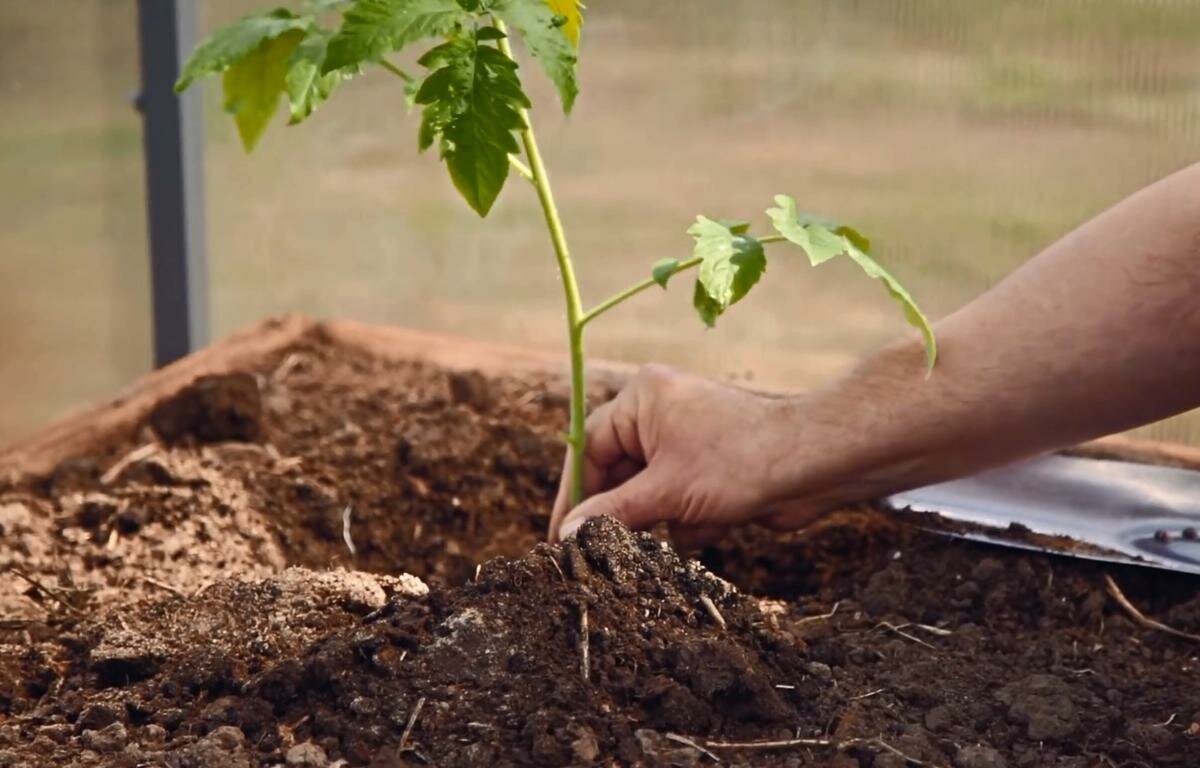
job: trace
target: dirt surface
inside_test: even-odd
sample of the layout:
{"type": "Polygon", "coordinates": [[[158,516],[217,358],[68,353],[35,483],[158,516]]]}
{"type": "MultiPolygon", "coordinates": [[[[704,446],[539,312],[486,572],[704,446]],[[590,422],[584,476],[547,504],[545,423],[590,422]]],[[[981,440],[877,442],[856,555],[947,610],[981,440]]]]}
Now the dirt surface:
{"type": "Polygon", "coordinates": [[[1200,764],[1200,645],[1136,626],[1106,594],[1103,576],[1109,572],[1141,610],[1183,631],[1200,632],[1200,580],[1148,570],[1113,568],[939,538],[870,509],[848,510],[791,537],[749,530],[689,562],[653,538],[600,520],[560,547],[538,544],[558,477],[565,402],[558,381],[500,379],[380,360],[329,345],[315,336],[241,374],[205,378],[155,408],[145,423],[86,459],[68,462],[46,476],[0,488],[0,766],[403,766],[725,765],[997,768],[1001,766],[1190,766],[1200,764]]]}

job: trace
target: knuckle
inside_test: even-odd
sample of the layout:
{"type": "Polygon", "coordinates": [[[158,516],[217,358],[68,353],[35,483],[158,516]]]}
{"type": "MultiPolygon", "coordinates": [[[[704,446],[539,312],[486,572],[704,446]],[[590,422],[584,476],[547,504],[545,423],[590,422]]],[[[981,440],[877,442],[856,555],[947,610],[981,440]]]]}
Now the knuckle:
{"type": "Polygon", "coordinates": [[[640,368],[637,375],[639,381],[652,387],[662,387],[672,382],[677,376],[676,371],[669,366],[661,364],[654,363],[644,365],[640,368]]]}

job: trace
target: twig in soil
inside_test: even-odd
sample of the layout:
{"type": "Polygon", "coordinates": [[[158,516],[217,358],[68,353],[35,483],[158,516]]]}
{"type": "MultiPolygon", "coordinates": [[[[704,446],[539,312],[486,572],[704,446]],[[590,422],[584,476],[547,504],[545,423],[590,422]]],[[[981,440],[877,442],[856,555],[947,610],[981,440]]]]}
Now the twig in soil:
{"type": "Polygon", "coordinates": [[[794,623],[797,625],[801,625],[817,621],[826,620],[832,618],[837,612],[840,605],[840,601],[834,604],[832,608],[828,613],[824,614],[806,617],[799,619],[794,623]]]}
{"type": "Polygon", "coordinates": [[[426,697],[422,696],[418,700],[409,717],[401,737],[400,743],[396,754],[399,755],[406,751],[407,747],[407,742],[416,723],[420,713],[426,701],[426,697]]]}
{"type": "Polygon", "coordinates": [[[342,515],[342,532],[344,541],[352,557],[357,556],[357,551],[351,535],[351,525],[352,505],[347,505],[344,509],[342,515]]]}
{"type": "Polygon", "coordinates": [[[149,458],[159,451],[158,443],[148,443],[131,451],[119,460],[101,476],[100,481],[101,485],[110,485],[128,468],[149,458]]]}
{"type": "Polygon", "coordinates": [[[885,691],[885,688],[881,688],[870,691],[866,693],[851,697],[847,700],[851,701],[862,700],[873,697],[885,691]]]}
{"type": "Polygon", "coordinates": [[[1200,635],[1191,634],[1174,628],[1146,616],[1130,602],[1113,578],[1106,573],[1104,577],[1109,595],[1127,612],[1137,625],[1146,629],[1155,630],[1195,642],[1200,642],[1200,635]]]}
{"type": "Polygon", "coordinates": [[[551,563],[563,582],[565,583],[567,579],[561,567],[554,556],[549,553],[544,554],[551,563]]]}
{"type": "Polygon", "coordinates": [[[709,757],[715,763],[720,764],[720,758],[712,752],[691,739],[674,733],[664,733],[666,739],[688,746],[697,750],[705,756],[709,757]]]}
{"type": "Polygon", "coordinates": [[[726,629],[726,621],[711,598],[705,595],[701,595],[699,600],[708,614],[722,630],[726,629]]]}
{"type": "Polygon", "coordinates": [[[272,385],[282,381],[294,370],[301,364],[305,362],[305,356],[297,352],[293,352],[287,356],[277,368],[270,374],[269,379],[272,385]]]}
{"type": "Polygon", "coordinates": [[[186,598],[188,596],[183,591],[173,586],[147,576],[142,576],[143,581],[151,585],[172,593],[180,597],[186,598]]]}
{"type": "Polygon", "coordinates": [[[838,751],[845,751],[855,747],[873,747],[896,755],[907,762],[917,766],[930,766],[930,768],[937,768],[936,764],[928,763],[907,754],[878,738],[855,738],[839,741],[822,738],[798,738],[785,740],[752,742],[722,742],[708,741],[705,746],[711,749],[762,750],[785,749],[797,747],[817,747],[832,748],[838,751]]]}
{"type": "Polygon", "coordinates": [[[1177,713],[1173,713],[1162,723],[1156,724],[1156,727],[1167,727],[1171,725],[1174,721],[1176,719],[1177,713]]]}
{"type": "Polygon", "coordinates": [[[911,634],[904,632],[903,628],[909,626],[908,624],[898,626],[887,622],[880,622],[875,628],[885,628],[904,638],[936,651],[937,647],[911,634]]]}
{"type": "Polygon", "coordinates": [[[579,631],[577,641],[577,646],[580,658],[580,670],[583,681],[588,682],[590,678],[589,643],[588,614],[587,602],[582,599],[579,605],[579,631]]]}
{"type": "Polygon", "coordinates": [[[938,636],[949,636],[954,633],[950,630],[926,624],[914,623],[911,626],[924,630],[938,636]]]}
{"type": "Polygon", "coordinates": [[[76,616],[82,616],[82,611],[71,602],[69,596],[57,589],[48,587],[23,569],[13,564],[6,567],[19,577],[47,596],[54,600],[76,616]]]}

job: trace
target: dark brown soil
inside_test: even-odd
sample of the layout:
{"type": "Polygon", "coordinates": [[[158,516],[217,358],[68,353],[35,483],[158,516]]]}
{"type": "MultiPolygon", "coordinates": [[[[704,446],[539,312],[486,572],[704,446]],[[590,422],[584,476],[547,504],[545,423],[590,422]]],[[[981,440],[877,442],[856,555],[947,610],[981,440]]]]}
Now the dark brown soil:
{"type": "MultiPolygon", "coordinates": [[[[870,509],[848,510],[792,537],[748,530],[701,556],[708,570],[651,538],[599,520],[562,547],[539,544],[558,477],[564,401],[557,381],[499,379],[379,360],[309,339],[252,372],[205,378],[155,409],[144,428],[44,477],[0,491],[0,766],[506,766],[623,765],[906,766],[1200,766],[1200,645],[1135,626],[1107,596],[1099,566],[940,538],[870,509]]],[[[1148,570],[1107,569],[1145,612],[1181,630],[1200,633],[1200,580],[1148,570]]]]}

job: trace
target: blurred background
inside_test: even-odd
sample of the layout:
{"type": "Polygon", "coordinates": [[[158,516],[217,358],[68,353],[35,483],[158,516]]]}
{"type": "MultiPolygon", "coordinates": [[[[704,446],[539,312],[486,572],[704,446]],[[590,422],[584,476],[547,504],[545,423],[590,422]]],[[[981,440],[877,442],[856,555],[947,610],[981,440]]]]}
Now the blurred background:
{"type": "MultiPolygon", "coordinates": [[[[1200,5],[1184,0],[592,0],[583,53],[583,92],[573,115],[563,118],[540,76],[529,78],[538,126],[589,304],[642,277],[656,259],[688,253],[685,230],[696,213],[756,219],[778,191],[793,194],[804,208],[854,222],[875,239],[878,255],[935,318],[956,309],[1066,231],[1139,187],[1200,158],[1200,5]]],[[[205,89],[207,230],[214,338],[270,314],[292,311],[398,324],[556,350],[564,347],[561,291],[535,199],[525,185],[510,184],[490,218],[481,222],[458,198],[435,156],[415,153],[417,119],[408,115],[393,77],[374,72],[347,85],[309,122],[290,129],[279,119],[248,158],[221,110],[217,82],[205,89]]],[[[0,439],[5,442],[85,402],[111,393],[151,367],[150,303],[140,119],[130,102],[139,85],[136,4],[131,0],[4,0],[0,14],[0,439]]],[[[640,297],[591,328],[589,354],[638,362],[659,360],[716,376],[803,389],[841,373],[861,355],[907,328],[879,285],[836,263],[813,272],[800,257],[774,250],[768,279],[714,330],[701,329],[684,284],[640,297]]],[[[206,32],[270,0],[197,0],[206,32]]],[[[1139,431],[1145,437],[1200,443],[1200,418],[1190,415],[1139,431]]]]}

